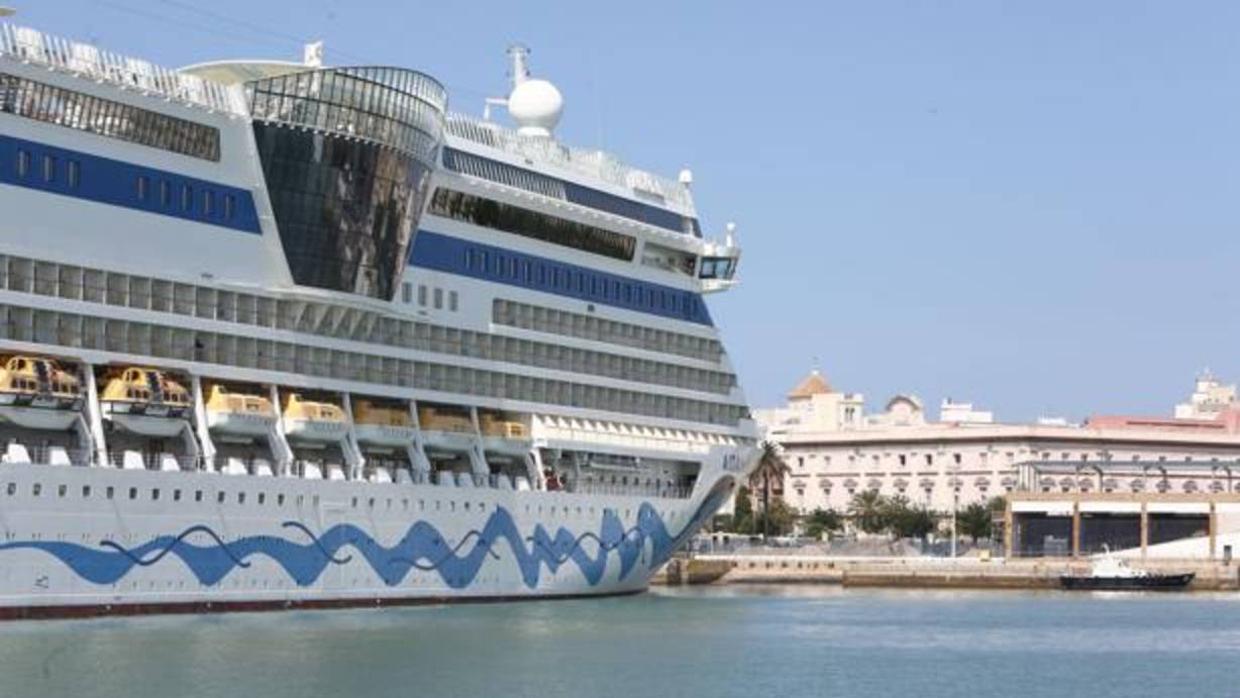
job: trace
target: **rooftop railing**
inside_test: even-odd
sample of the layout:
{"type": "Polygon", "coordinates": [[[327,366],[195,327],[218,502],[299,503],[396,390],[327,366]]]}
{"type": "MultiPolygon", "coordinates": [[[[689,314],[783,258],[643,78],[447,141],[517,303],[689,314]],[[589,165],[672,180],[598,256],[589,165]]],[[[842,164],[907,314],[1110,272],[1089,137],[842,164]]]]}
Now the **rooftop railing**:
{"type": "Polygon", "coordinates": [[[242,93],[202,78],[154,65],[144,60],[124,56],[101,50],[95,46],[45,34],[27,27],[0,23],[0,54],[28,63],[42,65],[69,72],[128,89],[134,89],[228,114],[246,115],[242,93]]]}
{"type": "Polygon", "coordinates": [[[692,211],[693,205],[689,191],[677,181],[625,165],[614,156],[602,151],[573,148],[550,139],[522,136],[497,124],[458,114],[448,114],[447,129],[451,135],[535,161],[552,164],[623,188],[632,192],[640,199],[657,204],[668,203],[688,211],[692,211]]]}

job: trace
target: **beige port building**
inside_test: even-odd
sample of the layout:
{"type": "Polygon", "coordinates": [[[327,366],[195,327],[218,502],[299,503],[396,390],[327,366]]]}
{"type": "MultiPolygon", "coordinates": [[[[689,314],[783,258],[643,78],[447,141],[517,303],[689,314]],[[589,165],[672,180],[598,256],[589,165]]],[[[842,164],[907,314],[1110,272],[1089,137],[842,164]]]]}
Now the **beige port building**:
{"type": "Polygon", "coordinates": [[[944,400],[937,421],[928,419],[920,399],[910,395],[893,396],[878,413],[867,413],[864,395],[837,390],[816,370],[789,392],[785,406],[755,411],[768,439],[778,443],[791,470],[782,486],[785,501],[803,513],[825,507],[843,511],[856,493],[874,489],[885,495],[901,495],[941,512],[1003,494],[1010,500],[1008,539],[1015,555],[1056,555],[1089,552],[1103,545],[1166,553],[1171,540],[1194,539],[1196,554],[1221,553],[1231,542],[1229,531],[1240,529],[1240,408],[1234,388],[1207,374],[1199,377],[1189,398],[1168,417],[1095,416],[1078,425],[1058,418],[1026,423],[1003,423],[969,404],[944,400]]]}

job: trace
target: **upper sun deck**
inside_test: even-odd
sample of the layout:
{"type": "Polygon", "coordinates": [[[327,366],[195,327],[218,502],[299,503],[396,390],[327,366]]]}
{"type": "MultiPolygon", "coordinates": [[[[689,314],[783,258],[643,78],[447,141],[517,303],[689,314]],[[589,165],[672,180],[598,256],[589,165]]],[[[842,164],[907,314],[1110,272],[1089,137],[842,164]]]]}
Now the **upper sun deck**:
{"type": "Polygon", "coordinates": [[[236,116],[245,116],[247,111],[243,94],[238,90],[199,77],[154,65],[147,61],[104,51],[93,45],[49,35],[30,28],[0,22],[0,55],[24,62],[74,74],[121,88],[159,95],[178,102],[236,116]]]}
{"type": "Polygon", "coordinates": [[[604,151],[571,147],[552,138],[527,136],[488,120],[482,120],[459,114],[448,114],[446,125],[448,135],[512,155],[531,164],[552,166],[620,189],[637,200],[650,204],[669,208],[689,217],[695,216],[695,209],[690,190],[681,182],[627,165],[613,155],[604,151]]]}

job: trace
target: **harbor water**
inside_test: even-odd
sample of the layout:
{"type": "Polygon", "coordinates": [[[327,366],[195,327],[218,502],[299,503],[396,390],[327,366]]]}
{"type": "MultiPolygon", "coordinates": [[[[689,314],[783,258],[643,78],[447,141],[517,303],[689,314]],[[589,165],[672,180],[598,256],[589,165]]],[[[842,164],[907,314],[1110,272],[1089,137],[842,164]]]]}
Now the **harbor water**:
{"type": "Polygon", "coordinates": [[[671,696],[759,697],[772,696],[977,696],[1234,696],[1240,644],[1240,596],[1233,594],[1069,594],[1061,592],[951,592],[847,590],[836,587],[732,587],[660,590],[633,597],[593,600],[362,610],[9,623],[0,626],[0,697],[68,696],[306,698],[318,696],[505,696],[529,698],[671,696]]]}

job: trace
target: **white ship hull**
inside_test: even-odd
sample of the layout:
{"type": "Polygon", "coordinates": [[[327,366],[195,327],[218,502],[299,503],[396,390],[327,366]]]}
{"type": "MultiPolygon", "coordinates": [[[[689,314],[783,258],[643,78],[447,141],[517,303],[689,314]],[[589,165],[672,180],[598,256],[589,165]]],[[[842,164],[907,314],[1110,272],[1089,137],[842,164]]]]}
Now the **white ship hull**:
{"type": "Polygon", "coordinates": [[[130,471],[17,463],[0,466],[0,618],[19,618],[162,612],[388,604],[622,594],[644,590],[653,571],[731,495],[734,475],[721,472],[699,484],[690,498],[680,500],[409,485],[327,482],[288,478],[262,479],[179,472],[130,471]]]}
{"type": "Polygon", "coordinates": [[[758,432],[703,296],[731,287],[739,249],[730,230],[724,241],[704,240],[686,177],[672,180],[626,166],[609,156],[447,113],[447,91],[430,76],[402,68],[223,61],[175,72],[0,22],[0,392],[81,395],[42,406],[14,399],[0,406],[0,618],[593,595],[634,592],[727,499],[752,463],[758,432]],[[408,414],[407,427],[378,425],[356,404],[408,414]]]}

